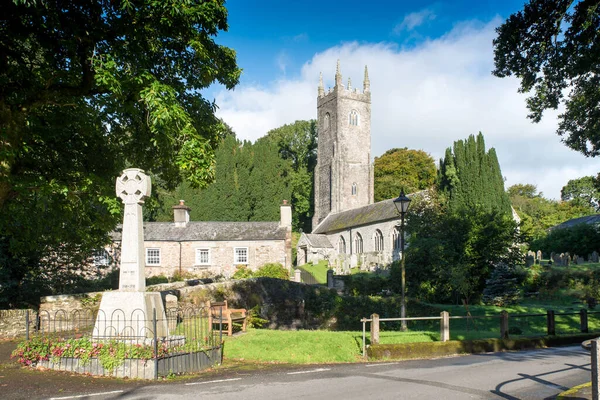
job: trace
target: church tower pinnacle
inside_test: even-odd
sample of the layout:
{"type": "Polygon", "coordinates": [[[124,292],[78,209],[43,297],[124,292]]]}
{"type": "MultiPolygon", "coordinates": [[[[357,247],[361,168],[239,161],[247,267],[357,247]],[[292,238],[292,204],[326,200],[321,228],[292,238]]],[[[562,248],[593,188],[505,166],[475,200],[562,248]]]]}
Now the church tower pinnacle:
{"type": "Polygon", "coordinates": [[[337,62],[335,78],[335,86],[339,88],[343,87],[342,86],[342,76],[340,70],[340,61],[338,58],[337,62]]]}
{"type": "Polygon", "coordinates": [[[368,69],[366,65],[365,66],[363,84],[363,92],[365,93],[370,92],[370,82],[368,74],[368,69]]]}
{"type": "Polygon", "coordinates": [[[324,95],[323,77],[322,73],[321,71],[319,78],[318,95],[318,97],[323,97],[324,95]]]}

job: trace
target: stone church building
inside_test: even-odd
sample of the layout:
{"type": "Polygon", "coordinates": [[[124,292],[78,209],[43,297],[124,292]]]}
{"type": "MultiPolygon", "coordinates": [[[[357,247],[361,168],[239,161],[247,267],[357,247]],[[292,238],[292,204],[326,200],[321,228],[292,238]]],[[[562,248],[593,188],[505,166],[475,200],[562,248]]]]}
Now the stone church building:
{"type": "Polygon", "coordinates": [[[316,263],[321,260],[328,260],[330,265],[342,272],[356,267],[369,268],[388,264],[401,257],[400,242],[400,217],[391,198],[374,204],[374,188],[373,165],[371,161],[371,94],[367,66],[365,70],[362,91],[352,87],[350,79],[344,87],[338,61],[334,88],[325,92],[321,75],[318,88],[317,109],[318,143],[317,163],[314,174],[314,196],[315,209],[312,233],[302,233],[297,246],[297,264],[302,265],[308,262],[316,263]]]}

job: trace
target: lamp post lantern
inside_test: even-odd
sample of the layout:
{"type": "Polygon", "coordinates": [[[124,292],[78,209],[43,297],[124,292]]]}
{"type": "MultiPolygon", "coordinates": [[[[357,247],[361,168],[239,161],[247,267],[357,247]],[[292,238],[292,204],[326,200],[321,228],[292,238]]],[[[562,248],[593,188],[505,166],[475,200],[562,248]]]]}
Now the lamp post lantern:
{"type": "MultiPolygon", "coordinates": [[[[401,217],[400,231],[400,248],[402,256],[401,259],[401,318],[406,318],[406,310],[405,287],[406,282],[405,279],[405,259],[404,250],[405,246],[404,241],[404,232],[405,216],[408,210],[411,201],[412,200],[405,195],[403,190],[401,190],[399,197],[393,200],[395,206],[401,217]]],[[[407,328],[406,320],[401,320],[401,330],[406,332],[407,328]]]]}

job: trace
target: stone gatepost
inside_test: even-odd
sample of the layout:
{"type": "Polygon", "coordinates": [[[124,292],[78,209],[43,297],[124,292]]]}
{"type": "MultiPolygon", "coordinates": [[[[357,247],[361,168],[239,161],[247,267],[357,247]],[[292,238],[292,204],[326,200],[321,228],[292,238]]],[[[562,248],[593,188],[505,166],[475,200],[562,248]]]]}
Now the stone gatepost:
{"type": "Polygon", "coordinates": [[[168,337],[168,327],[163,303],[159,293],[145,293],[145,256],[142,211],[143,200],[151,194],[151,179],[141,169],[131,168],[123,171],[122,175],[116,180],[116,194],[124,203],[124,215],[122,228],[120,274],[119,279],[119,290],[115,292],[107,292],[103,294],[93,333],[94,338],[120,337],[137,338],[154,337],[168,337]],[[154,332],[153,316],[155,311],[157,317],[156,332],[154,332]]]}
{"type": "Polygon", "coordinates": [[[599,373],[600,365],[600,341],[594,338],[591,342],[591,358],[592,380],[592,400],[600,400],[600,377],[599,373]]]}

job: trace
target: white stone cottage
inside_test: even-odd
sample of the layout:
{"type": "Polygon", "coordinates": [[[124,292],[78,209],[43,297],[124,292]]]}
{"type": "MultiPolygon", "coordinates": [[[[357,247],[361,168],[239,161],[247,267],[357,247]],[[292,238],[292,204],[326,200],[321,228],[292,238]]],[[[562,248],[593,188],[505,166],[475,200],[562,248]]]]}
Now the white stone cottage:
{"type": "MultiPolygon", "coordinates": [[[[212,276],[220,275],[231,277],[239,265],[244,265],[254,270],[267,263],[279,263],[291,271],[291,236],[292,220],[291,207],[285,200],[281,207],[280,221],[266,222],[216,222],[190,221],[189,214],[191,209],[182,202],[174,207],[174,222],[144,222],[145,272],[147,277],[159,275],[171,276],[177,272],[212,276]]],[[[120,247],[121,234],[120,225],[112,234],[115,250],[120,247]]],[[[113,253],[116,266],[119,267],[118,250],[113,253]]],[[[100,256],[95,263],[102,264],[104,260],[100,256]]]]}

